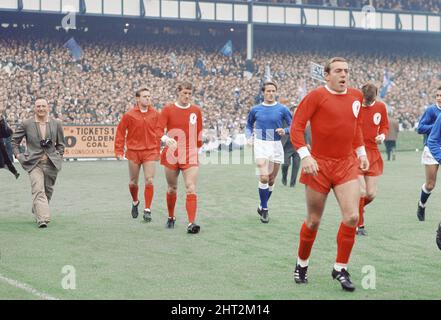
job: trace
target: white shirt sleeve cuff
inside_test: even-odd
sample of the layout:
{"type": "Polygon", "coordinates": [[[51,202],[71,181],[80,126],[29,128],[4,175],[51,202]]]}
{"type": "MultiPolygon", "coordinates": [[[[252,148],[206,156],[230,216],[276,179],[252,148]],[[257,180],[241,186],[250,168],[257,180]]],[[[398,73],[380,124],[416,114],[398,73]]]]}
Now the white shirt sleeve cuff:
{"type": "Polygon", "coordinates": [[[307,147],[306,146],[299,148],[297,151],[301,159],[302,159],[308,156],[312,156],[311,155],[307,147]]]}
{"type": "Polygon", "coordinates": [[[356,149],[356,153],[358,158],[361,156],[365,156],[367,155],[366,153],[365,146],[361,146],[356,149]]]}
{"type": "Polygon", "coordinates": [[[169,138],[167,135],[163,135],[161,138],[161,141],[164,143],[166,143],[169,138]]]}

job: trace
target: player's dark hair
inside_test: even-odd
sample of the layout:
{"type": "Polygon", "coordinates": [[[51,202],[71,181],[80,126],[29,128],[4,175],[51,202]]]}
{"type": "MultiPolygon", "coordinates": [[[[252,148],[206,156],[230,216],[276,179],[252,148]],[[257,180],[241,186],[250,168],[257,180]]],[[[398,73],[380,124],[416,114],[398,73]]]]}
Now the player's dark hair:
{"type": "Polygon", "coordinates": [[[378,88],[372,83],[367,83],[362,86],[361,90],[363,94],[365,100],[367,104],[372,104],[375,100],[378,93],[378,88]]]}
{"type": "Polygon", "coordinates": [[[139,89],[135,92],[135,96],[139,98],[140,97],[142,92],[146,91],[150,91],[148,88],[144,87],[143,87],[139,89]]]}
{"type": "Polygon", "coordinates": [[[276,89],[276,91],[278,87],[276,82],[272,80],[268,80],[264,82],[262,86],[262,92],[264,92],[266,88],[266,86],[271,85],[273,85],[276,89]]]}
{"type": "Polygon", "coordinates": [[[334,57],[330,59],[326,62],[326,63],[324,67],[324,72],[329,74],[331,69],[331,64],[335,62],[346,62],[348,61],[344,58],[340,57],[334,57]]]}
{"type": "Polygon", "coordinates": [[[441,86],[440,85],[437,89],[438,90],[436,91],[441,90],[441,86]]]}
{"type": "Polygon", "coordinates": [[[177,92],[179,92],[185,89],[188,90],[193,90],[193,85],[189,82],[182,82],[178,84],[177,88],[177,92]]]}

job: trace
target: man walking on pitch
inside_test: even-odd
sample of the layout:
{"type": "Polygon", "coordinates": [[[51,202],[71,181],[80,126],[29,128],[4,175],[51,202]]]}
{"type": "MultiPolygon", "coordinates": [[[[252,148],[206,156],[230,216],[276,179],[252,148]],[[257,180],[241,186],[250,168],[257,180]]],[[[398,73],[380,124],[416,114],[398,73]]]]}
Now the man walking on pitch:
{"type": "Polygon", "coordinates": [[[187,232],[194,235],[200,231],[200,226],[196,223],[197,201],[196,187],[199,171],[199,164],[198,153],[203,144],[202,137],[202,113],[200,107],[191,103],[194,88],[192,83],[184,82],[178,85],[177,90],[177,101],[173,104],[169,104],[164,107],[160,115],[157,127],[157,139],[163,141],[166,146],[162,152],[161,157],[161,163],[164,167],[168,187],[166,197],[168,212],[169,216],[165,227],[170,229],[174,228],[176,218],[174,213],[177,196],[178,173],[182,172],[186,190],[186,208],[188,220],[187,232]]]}
{"type": "Polygon", "coordinates": [[[436,93],[436,103],[428,106],[421,118],[416,131],[420,134],[424,134],[424,148],[421,161],[425,168],[425,174],[426,180],[421,189],[421,194],[417,209],[417,217],[419,221],[425,221],[425,213],[426,203],[432,192],[435,187],[439,165],[438,161],[436,161],[427,145],[427,138],[430,134],[433,126],[436,120],[441,113],[441,87],[438,87],[436,93]]]}
{"type": "Polygon", "coordinates": [[[301,165],[302,172],[300,182],[306,185],[307,218],[301,228],[297,262],[294,274],[295,283],[307,283],[308,279],[307,273],[310,255],[320,223],[329,191],[333,189],[339,205],[342,216],[342,220],[337,236],[337,255],[331,277],[338,280],[345,291],[354,291],[355,287],[350,280],[350,275],[347,270],[350,256],[355,240],[356,229],[358,221],[358,204],[360,196],[358,177],[358,167],[364,171],[368,170],[369,164],[364,147],[359,114],[362,102],[362,93],[356,89],[348,88],[349,74],[349,67],[347,62],[344,58],[334,57],[327,62],[324,69],[324,74],[326,85],[312,91],[301,101],[291,126],[290,137],[302,160],[301,165]],[[308,120],[311,126],[312,154],[307,148],[304,137],[304,133],[308,120]]]}
{"type": "Polygon", "coordinates": [[[137,218],[139,213],[138,208],[139,204],[138,193],[138,183],[141,165],[143,169],[145,184],[144,191],[145,207],[143,217],[144,221],[150,222],[152,218],[151,211],[151,206],[154,193],[153,179],[155,175],[156,163],[159,159],[160,155],[159,151],[160,147],[159,141],[156,139],[155,130],[159,115],[151,103],[151,91],[147,88],[142,88],[135,92],[136,101],[136,105],[124,114],[117,128],[115,140],[115,155],[120,161],[124,156],[124,151],[126,147],[125,155],[128,160],[129,174],[130,178],[129,189],[132,199],[132,206],[131,213],[133,218],[137,218]]]}
{"type": "MultiPolygon", "coordinates": [[[[438,116],[432,128],[426,144],[429,149],[430,153],[432,154],[434,159],[439,163],[437,164],[441,163],[441,116],[438,116]]],[[[439,249],[441,250],[441,221],[438,226],[436,237],[436,243],[439,249]]]]}
{"type": "Polygon", "coordinates": [[[376,100],[378,90],[376,86],[370,83],[366,83],[362,88],[363,98],[363,104],[361,110],[361,115],[363,120],[362,131],[368,159],[370,165],[368,171],[359,170],[359,178],[361,195],[359,205],[359,219],[357,231],[357,235],[366,235],[364,221],[364,207],[373,201],[377,192],[378,177],[382,175],[383,171],[383,160],[378,145],[383,143],[388,132],[389,128],[386,106],[383,102],[376,100]]]}
{"type": "Polygon", "coordinates": [[[281,104],[276,101],[277,84],[273,81],[267,81],[263,84],[262,89],[264,100],[261,104],[254,106],[249,113],[246,128],[246,136],[249,140],[249,144],[254,143],[254,154],[259,176],[259,185],[258,189],[260,201],[257,211],[260,217],[262,223],[269,223],[268,201],[273,191],[274,185],[280,166],[284,161],[284,151],[281,141],[281,137],[289,133],[289,128],[292,118],[291,114],[286,106],[281,104]],[[255,137],[254,141],[251,140],[254,130],[254,125],[256,126],[255,131],[255,137]],[[282,126],[284,121],[286,125],[285,129],[282,126]]]}
{"type": "Polygon", "coordinates": [[[63,129],[61,121],[49,117],[49,106],[47,100],[42,97],[37,97],[35,101],[34,113],[34,117],[24,120],[18,127],[13,135],[12,142],[13,152],[15,157],[20,163],[25,171],[29,173],[33,198],[32,211],[35,215],[36,220],[39,228],[46,228],[51,220],[51,215],[49,204],[53,194],[54,186],[59,171],[61,170],[65,146],[63,129]],[[26,151],[21,153],[19,147],[24,137],[26,140],[26,151]]]}
{"type": "Polygon", "coordinates": [[[388,133],[384,142],[386,150],[387,157],[387,161],[391,161],[389,160],[395,161],[396,159],[396,145],[399,132],[399,121],[395,118],[394,114],[391,109],[388,115],[389,126],[389,130],[388,133]]]}

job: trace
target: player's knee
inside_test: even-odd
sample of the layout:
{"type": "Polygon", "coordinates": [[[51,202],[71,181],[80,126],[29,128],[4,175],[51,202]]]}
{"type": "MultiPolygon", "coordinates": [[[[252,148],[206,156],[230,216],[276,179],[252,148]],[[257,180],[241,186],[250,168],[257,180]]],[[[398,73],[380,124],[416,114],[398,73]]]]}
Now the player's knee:
{"type": "Polygon", "coordinates": [[[177,193],[177,185],[171,186],[169,184],[167,191],[170,195],[173,195],[177,193]]]}
{"type": "Polygon", "coordinates": [[[434,189],[436,184],[435,181],[429,181],[425,183],[425,189],[430,192],[434,189]]]}
{"type": "Polygon", "coordinates": [[[269,176],[265,175],[261,175],[260,178],[260,182],[264,184],[265,184],[269,183],[270,179],[269,180],[269,176]]]}
{"type": "Polygon", "coordinates": [[[350,215],[345,215],[344,220],[343,218],[343,223],[347,225],[348,226],[353,227],[357,226],[359,218],[358,213],[357,211],[357,213],[349,214],[350,215]]]}
{"type": "Polygon", "coordinates": [[[129,186],[138,186],[138,180],[136,179],[130,179],[129,186]]]}
{"type": "Polygon", "coordinates": [[[366,197],[367,196],[366,189],[361,189],[360,192],[360,197],[366,197]]]}
{"type": "Polygon", "coordinates": [[[146,177],[145,180],[145,185],[152,185],[153,183],[153,176],[151,177],[146,177]]]}
{"type": "Polygon", "coordinates": [[[319,217],[309,216],[306,221],[306,225],[309,229],[313,230],[317,230],[319,227],[321,220],[319,217]]]}
{"type": "Polygon", "coordinates": [[[187,184],[186,187],[186,192],[187,194],[191,194],[196,193],[196,185],[194,184],[187,184]]]}
{"type": "Polygon", "coordinates": [[[376,191],[370,191],[366,193],[365,197],[371,201],[373,201],[376,196],[376,191]]]}

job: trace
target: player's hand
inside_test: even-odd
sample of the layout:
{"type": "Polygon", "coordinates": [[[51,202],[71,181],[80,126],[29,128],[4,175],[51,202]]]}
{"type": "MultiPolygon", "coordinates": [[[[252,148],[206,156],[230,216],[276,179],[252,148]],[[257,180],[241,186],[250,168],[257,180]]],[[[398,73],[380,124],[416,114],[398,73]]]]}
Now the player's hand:
{"type": "Polygon", "coordinates": [[[117,155],[116,157],[118,161],[120,161],[124,159],[125,158],[121,155],[117,155]]]}
{"type": "Polygon", "coordinates": [[[369,163],[368,159],[366,155],[364,155],[359,157],[360,163],[360,169],[364,172],[368,171],[369,167],[369,163]]]}
{"type": "Polygon", "coordinates": [[[303,158],[301,162],[301,167],[303,172],[307,174],[311,174],[314,176],[316,176],[318,174],[319,168],[317,163],[315,159],[311,156],[306,156],[308,157],[303,158]]]}
{"type": "Polygon", "coordinates": [[[282,128],[278,128],[275,130],[277,134],[278,133],[280,136],[284,136],[285,134],[285,130],[282,128]]]}
{"type": "Polygon", "coordinates": [[[171,150],[172,148],[172,150],[177,148],[177,144],[176,140],[172,138],[168,138],[166,142],[166,144],[171,150]]]}
{"type": "Polygon", "coordinates": [[[377,135],[375,138],[375,142],[378,144],[382,144],[384,139],[383,140],[384,135],[377,135]]]}
{"type": "Polygon", "coordinates": [[[306,144],[306,146],[309,152],[311,152],[311,148],[310,144],[306,144]]]}

